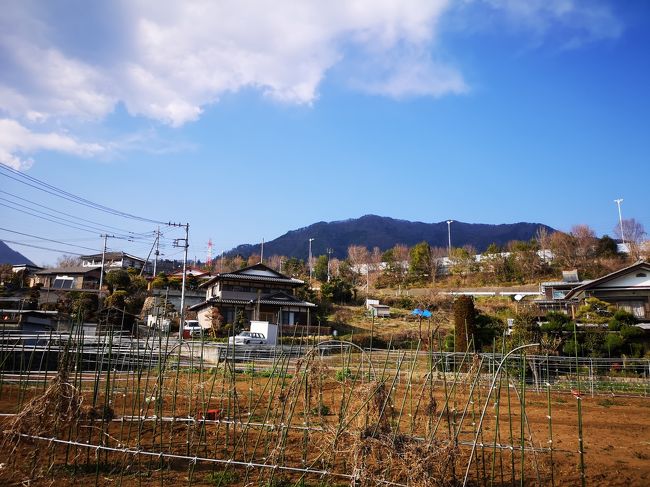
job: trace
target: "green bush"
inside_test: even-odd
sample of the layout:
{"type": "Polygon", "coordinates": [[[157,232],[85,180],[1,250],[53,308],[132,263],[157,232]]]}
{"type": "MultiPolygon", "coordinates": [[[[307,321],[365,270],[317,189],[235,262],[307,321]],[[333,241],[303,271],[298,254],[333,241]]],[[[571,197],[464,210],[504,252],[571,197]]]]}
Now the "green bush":
{"type": "Polygon", "coordinates": [[[216,486],[220,486],[234,484],[239,481],[239,476],[236,472],[228,470],[217,472],[213,472],[208,475],[206,480],[210,483],[216,486]]]}
{"type": "Polygon", "coordinates": [[[350,368],[348,367],[344,367],[346,368],[341,369],[336,372],[336,376],[335,376],[337,381],[342,382],[348,379],[352,378],[352,373],[350,368]]]}
{"type": "Polygon", "coordinates": [[[644,331],[640,328],[635,326],[627,325],[623,325],[620,330],[620,334],[626,341],[630,341],[637,340],[644,336],[644,331]]]}
{"type": "Polygon", "coordinates": [[[624,339],[622,338],[620,334],[616,333],[608,333],[605,339],[604,347],[608,352],[609,355],[619,355],[620,352],[625,343],[624,339]]]}

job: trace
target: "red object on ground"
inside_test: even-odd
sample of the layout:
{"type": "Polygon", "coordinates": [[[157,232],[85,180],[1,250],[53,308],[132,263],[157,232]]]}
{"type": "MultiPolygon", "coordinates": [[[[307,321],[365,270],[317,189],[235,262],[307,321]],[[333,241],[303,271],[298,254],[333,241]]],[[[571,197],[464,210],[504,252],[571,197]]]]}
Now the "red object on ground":
{"type": "Polygon", "coordinates": [[[183,333],[183,339],[190,339],[191,337],[190,330],[185,330],[184,328],[183,333]]]}
{"type": "Polygon", "coordinates": [[[204,414],[202,419],[209,420],[216,420],[220,419],[221,413],[222,412],[218,409],[209,409],[204,414]]]}

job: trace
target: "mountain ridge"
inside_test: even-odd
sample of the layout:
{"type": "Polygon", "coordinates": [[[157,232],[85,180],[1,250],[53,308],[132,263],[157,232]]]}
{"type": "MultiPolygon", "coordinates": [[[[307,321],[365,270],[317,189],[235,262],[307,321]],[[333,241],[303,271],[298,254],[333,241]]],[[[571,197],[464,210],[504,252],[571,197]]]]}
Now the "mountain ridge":
{"type": "MultiPolygon", "coordinates": [[[[326,253],[328,248],[333,249],[333,257],[346,258],[348,245],[361,245],[371,249],[378,246],[383,252],[397,244],[404,244],[410,247],[425,240],[433,247],[448,247],[448,230],[446,221],[427,223],[368,214],[360,217],[328,222],[320,221],[307,226],[289,231],[277,238],[264,243],[264,255],[282,255],[304,259],[308,256],[308,240],[313,237],[312,254],[316,256],[326,253]]],[[[497,224],[470,223],[455,221],[451,225],[452,246],[472,245],[480,252],[485,250],[490,244],[504,245],[513,240],[531,240],[541,227],[550,232],[556,231],[551,227],[540,223],[522,222],[497,224]]],[[[260,243],[254,244],[241,244],[225,253],[229,256],[240,255],[245,258],[260,251],[260,243]]]]}
{"type": "Polygon", "coordinates": [[[12,264],[10,265],[27,264],[34,265],[32,261],[19,252],[12,249],[4,242],[0,239],[0,264],[12,264]]]}

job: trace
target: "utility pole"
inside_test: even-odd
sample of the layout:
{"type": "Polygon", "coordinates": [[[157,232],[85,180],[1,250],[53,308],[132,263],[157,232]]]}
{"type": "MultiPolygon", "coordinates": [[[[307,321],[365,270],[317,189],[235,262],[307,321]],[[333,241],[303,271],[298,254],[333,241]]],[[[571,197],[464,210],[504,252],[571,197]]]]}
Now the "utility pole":
{"type": "Polygon", "coordinates": [[[114,237],[114,235],[100,234],[102,235],[99,236],[104,238],[104,242],[102,254],[101,270],[100,274],[99,289],[99,293],[101,296],[102,285],[103,287],[103,281],[105,262],[105,257],[107,246],[107,238],[110,237],[114,237]]]}
{"type": "Polygon", "coordinates": [[[313,271],[312,266],[312,241],[316,239],[312,238],[309,238],[309,257],[308,255],[309,263],[309,276],[310,286],[311,284],[313,271]]]}
{"type": "Polygon", "coordinates": [[[621,198],[613,200],[618,205],[619,223],[620,227],[621,239],[624,246],[625,244],[624,233],[623,229],[622,218],[621,208],[621,204],[624,200],[621,198]]]}
{"type": "Polygon", "coordinates": [[[159,252],[160,228],[158,226],[156,237],[156,247],[154,255],[155,255],[154,260],[153,275],[154,279],[156,277],[157,263],[158,258],[160,253],[159,252]]]}
{"type": "Polygon", "coordinates": [[[169,224],[172,226],[185,226],[185,239],[175,239],[173,243],[174,247],[184,247],[184,252],[183,271],[181,293],[180,313],[179,334],[179,339],[182,339],[183,335],[184,320],[185,314],[185,299],[186,277],[187,261],[189,242],[189,222],[184,225],[180,224],[169,224]],[[180,244],[181,240],[184,243],[180,244]]]}
{"type": "Polygon", "coordinates": [[[155,254],[156,256],[154,261],[153,274],[154,278],[156,275],[156,271],[157,257],[159,253],[158,251],[159,233],[160,235],[159,226],[156,232],[156,238],[149,253],[146,258],[145,263],[141,269],[139,275],[142,276],[145,271],[146,266],[149,262],[149,259],[155,247],[155,254]]]}
{"type": "Polygon", "coordinates": [[[260,263],[263,263],[264,251],[264,239],[263,237],[261,244],[261,250],[260,259],[260,263]]]}

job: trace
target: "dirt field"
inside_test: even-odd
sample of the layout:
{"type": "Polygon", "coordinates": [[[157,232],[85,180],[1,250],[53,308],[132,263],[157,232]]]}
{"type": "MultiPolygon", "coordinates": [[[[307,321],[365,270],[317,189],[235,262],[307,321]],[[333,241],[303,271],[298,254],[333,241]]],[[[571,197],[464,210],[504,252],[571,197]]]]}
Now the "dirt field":
{"type": "MultiPolygon", "coordinates": [[[[470,372],[456,384],[414,376],[408,384],[390,377],[354,380],[354,372],[335,370],[316,362],[303,364],[302,375],[262,377],[254,373],[244,374],[181,372],[177,377],[172,373],[122,374],[77,386],[84,401],[66,422],[60,405],[69,405],[69,396],[48,397],[48,401],[29,403],[43,394],[43,388],[4,384],[0,392],[0,413],[14,413],[31,408],[23,423],[16,423],[16,415],[2,419],[2,446],[0,450],[0,485],[109,485],[113,486],[196,485],[292,485],[303,480],[305,485],[350,485],[354,474],[358,485],[378,485],[381,479],[403,485],[461,485],[487,391],[487,381],[474,381],[470,372]],[[313,470],[303,476],[292,468],[313,470]],[[251,463],[247,469],[236,462],[251,463]],[[193,421],[207,415],[208,421],[193,421]]],[[[474,458],[469,471],[469,485],[518,485],[522,469],[521,440],[525,446],[523,466],[525,485],[581,485],[577,408],[581,400],[586,485],[612,486],[650,486],[650,398],[581,395],[579,400],[572,394],[551,393],[552,453],[548,450],[550,434],[546,392],[525,391],[525,400],[521,401],[521,390],[502,384],[498,402],[491,396],[474,458]],[[527,421],[521,422],[523,401],[527,421]]]]}

